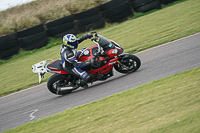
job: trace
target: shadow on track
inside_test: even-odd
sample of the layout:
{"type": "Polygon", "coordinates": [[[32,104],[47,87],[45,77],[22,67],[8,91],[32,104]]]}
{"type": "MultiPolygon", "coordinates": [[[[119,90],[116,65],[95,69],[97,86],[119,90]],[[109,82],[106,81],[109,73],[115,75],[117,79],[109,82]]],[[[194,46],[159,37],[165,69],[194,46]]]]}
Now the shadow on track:
{"type": "Polygon", "coordinates": [[[102,81],[97,81],[92,84],[89,84],[89,87],[85,89],[81,87],[76,90],[73,91],[73,92],[63,95],[56,95],[56,97],[54,97],[55,99],[60,98],[73,94],[79,93],[86,90],[94,89],[99,86],[103,84],[107,84],[113,81],[123,78],[127,76],[131,76],[132,74],[136,74],[138,72],[142,71],[140,68],[138,71],[131,73],[127,74],[123,74],[119,76],[116,77],[114,76],[109,79],[102,81]]]}

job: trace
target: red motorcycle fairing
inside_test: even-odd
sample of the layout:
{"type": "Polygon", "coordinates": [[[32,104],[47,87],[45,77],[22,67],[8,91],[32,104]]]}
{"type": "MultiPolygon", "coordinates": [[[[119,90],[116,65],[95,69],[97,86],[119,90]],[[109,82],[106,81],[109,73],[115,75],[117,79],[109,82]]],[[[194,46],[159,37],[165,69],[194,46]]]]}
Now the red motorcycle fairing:
{"type": "MultiPolygon", "coordinates": [[[[111,49],[106,50],[104,55],[98,57],[99,61],[101,61],[101,66],[93,68],[90,65],[90,69],[85,70],[89,73],[98,74],[106,74],[110,72],[114,65],[117,61],[119,57],[116,56],[123,52],[123,48],[115,42],[111,41],[111,42],[114,46],[118,46],[111,49]]],[[[83,50],[78,57],[79,62],[80,61],[83,61],[90,60],[94,58],[95,53],[97,53],[98,49],[98,45],[93,45],[83,50]]],[[[47,67],[51,72],[61,74],[68,74],[68,73],[64,71],[61,64],[61,60],[59,59],[50,63],[47,67]]]]}
{"type": "Polygon", "coordinates": [[[61,60],[59,59],[56,60],[48,64],[47,67],[50,71],[51,69],[51,72],[61,74],[68,74],[68,73],[64,71],[62,65],[61,64],[61,60]]]}
{"type": "MultiPolygon", "coordinates": [[[[123,53],[123,49],[118,45],[117,44],[118,48],[117,46],[116,48],[105,51],[105,55],[99,56],[99,61],[102,61],[100,62],[104,64],[100,66],[102,67],[96,68],[94,68],[87,71],[88,73],[99,74],[97,73],[103,74],[107,74],[113,67],[116,62],[117,62],[118,58],[118,57],[115,56],[119,55],[122,51],[123,53]],[[106,63],[102,62],[105,61],[106,63]],[[115,57],[117,58],[114,58],[115,57]]],[[[94,55],[97,51],[98,49],[98,45],[94,45],[92,46],[91,46],[83,50],[81,54],[79,55],[78,60],[81,61],[91,60],[94,56],[94,55]]],[[[117,45],[113,42],[111,42],[115,44],[113,45],[117,45]]]]}
{"type": "Polygon", "coordinates": [[[109,60],[107,64],[102,67],[101,67],[97,69],[93,69],[88,71],[90,73],[96,74],[100,73],[101,74],[107,74],[113,67],[116,62],[117,62],[118,58],[117,56],[116,58],[109,60]]]}
{"type": "MultiPolygon", "coordinates": [[[[94,55],[97,51],[98,50],[98,46],[97,45],[93,45],[83,50],[81,54],[78,56],[78,60],[81,61],[85,61],[93,59],[94,55]]],[[[105,60],[105,58],[104,57],[100,57],[100,60],[105,60]]]]}
{"type": "MultiPolygon", "coordinates": [[[[94,56],[94,55],[97,51],[98,49],[98,45],[94,45],[92,46],[91,46],[83,50],[81,54],[78,56],[78,60],[81,61],[91,60],[94,56]]],[[[99,59],[101,61],[105,60],[110,59],[118,55],[123,52],[123,48],[119,45],[113,41],[111,41],[112,44],[118,46],[113,49],[107,50],[106,49],[105,54],[104,56],[100,56],[99,59]]]]}

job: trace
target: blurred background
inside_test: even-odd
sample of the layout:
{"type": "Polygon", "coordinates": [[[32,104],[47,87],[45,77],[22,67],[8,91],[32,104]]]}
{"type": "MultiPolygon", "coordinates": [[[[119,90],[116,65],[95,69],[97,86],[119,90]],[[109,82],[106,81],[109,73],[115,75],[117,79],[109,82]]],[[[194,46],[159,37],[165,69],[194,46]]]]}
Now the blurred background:
{"type": "Polygon", "coordinates": [[[18,5],[24,4],[35,0],[0,0],[0,4],[1,2],[0,7],[0,11],[7,10],[5,9],[11,8],[18,5]]]}

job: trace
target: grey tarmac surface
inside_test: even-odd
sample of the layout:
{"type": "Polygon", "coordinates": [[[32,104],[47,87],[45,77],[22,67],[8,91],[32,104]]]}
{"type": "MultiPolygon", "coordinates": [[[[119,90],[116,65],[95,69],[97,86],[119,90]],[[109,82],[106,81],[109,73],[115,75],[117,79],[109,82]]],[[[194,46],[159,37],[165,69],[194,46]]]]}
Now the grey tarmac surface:
{"type": "Polygon", "coordinates": [[[0,98],[0,132],[19,126],[23,124],[37,120],[60,112],[64,110],[89,103],[117,93],[125,91],[141,85],[151,81],[159,79],[190,69],[195,68],[200,66],[200,33],[196,33],[196,34],[185,37],[153,48],[140,52],[136,54],[142,61],[142,65],[140,69],[136,72],[127,75],[118,73],[119,72],[114,71],[114,76],[106,81],[101,82],[97,82],[90,86],[86,90],[81,88],[74,92],[64,96],[55,95],[49,92],[46,86],[46,83],[15,93],[10,95],[5,96],[0,98]]]}

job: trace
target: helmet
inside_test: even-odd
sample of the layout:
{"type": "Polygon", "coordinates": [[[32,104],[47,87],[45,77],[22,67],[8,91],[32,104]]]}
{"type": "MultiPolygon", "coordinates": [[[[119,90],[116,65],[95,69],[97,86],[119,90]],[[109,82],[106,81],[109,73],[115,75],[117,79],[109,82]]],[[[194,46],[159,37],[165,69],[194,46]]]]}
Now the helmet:
{"type": "Polygon", "coordinates": [[[63,39],[63,43],[64,45],[69,47],[73,49],[76,49],[78,46],[78,42],[75,35],[71,34],[68,34],[64,36],[63,39]]]}

